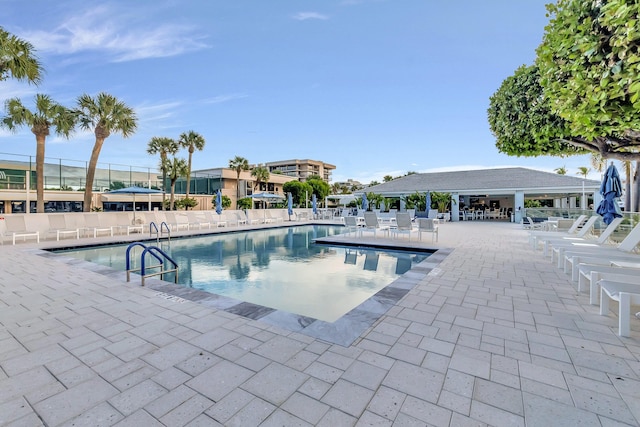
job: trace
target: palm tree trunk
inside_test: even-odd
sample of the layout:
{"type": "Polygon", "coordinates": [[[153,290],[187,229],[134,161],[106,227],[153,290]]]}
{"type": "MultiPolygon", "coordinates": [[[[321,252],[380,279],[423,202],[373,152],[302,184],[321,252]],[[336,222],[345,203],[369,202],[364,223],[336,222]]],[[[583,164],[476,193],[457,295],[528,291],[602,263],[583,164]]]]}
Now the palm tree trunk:
{"type": "Polygon", "coordinates": [[[175,183],[176,181],[172,179],[171,184],[170,203],[170,210],[173,211],[174,209],[174,199],[175,187],[175,183]]]}
{"type": "MultiPolygon", "coordinates": [[[[36,140],[37,144],[36,151],[36,192],[37,196],[36,207],[36,213],[44,213],[44,174],[45,152],[45,140],[46,136],[43,134],[36,134],[36,140]]],[[[30,206],[26,206],[25,211],[30,213],[30,206]]]]}
{"type": "Polygon", "coordinates": [[[91,208],[93,185],[97,163],[101,149],[105,139],[103,138],[96,137],[96,141],[91,154],[90,160],[87,171],[85,187],[83,210],[85,212],[90,212],[91,208]]]}
{"type": "Polygon", "coordinates": [[[166,169],[164,168],[162,168],[162,174],[163,178],[162,183],[162,189],[163,193],[162,200],[162,210],[167,210],[166,207],[165,203],[166,197],[166,169]]]}
{"type": "Polygon", "coordinates": [[[188,164],[188,169],[186,179],[186,196],[184,196],[188,199],[189,198],[190,190],[190,179],[191,175],[192,159],[192,153],[193,152],[189,151],[188,164]]]}

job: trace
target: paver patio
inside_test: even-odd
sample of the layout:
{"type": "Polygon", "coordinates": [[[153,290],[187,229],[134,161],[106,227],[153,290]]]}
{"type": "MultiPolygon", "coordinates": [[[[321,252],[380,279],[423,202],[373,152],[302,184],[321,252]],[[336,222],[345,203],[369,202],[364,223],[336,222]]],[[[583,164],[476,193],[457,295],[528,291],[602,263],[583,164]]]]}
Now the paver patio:
{"type": "Polygon", "coordinates": [[[600,316],[585,293],[578,293],[570,278],[528,246],[527,231],[515,224],[493,221],[441,224],[438,247],[454,249],[394,306],[347,347],[192,301],[169,297],[135,282],[127,283],[78,263],[65,262],[38,249],[49,243],[5,245],[0,250],[0,426],[218,426],[289,425],[348,426],[354,425],[505,426],[636,426],[640,424],[640,321],[632,319],[630,338],[618,337],[615,305],[608,316],[600,316]]]}

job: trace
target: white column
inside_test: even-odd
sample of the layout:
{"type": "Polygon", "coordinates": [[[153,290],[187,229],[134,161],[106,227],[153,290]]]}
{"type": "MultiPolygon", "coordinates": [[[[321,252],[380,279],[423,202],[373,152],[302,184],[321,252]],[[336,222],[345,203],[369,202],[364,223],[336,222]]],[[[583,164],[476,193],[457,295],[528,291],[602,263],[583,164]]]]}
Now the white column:
{"type": "Polygon", "coordinates": [[[574,196],[573,196],[569,198],[569,208],[571,208],[572,209],[577,207],[577,198],[574,196]]]}
{"type": "Polygon", "coordinates": [[[451,221],[459,221],[459,202],[460,204],[459,194],[455,193],[452,193],[451,198],[451,221]]]}
{"type": "Polygon", "coordinates": [[[524,192],[520,190],[515,192],[514,199],[514,223],[522,223],[522,218],[524,207],[524,192]]]}

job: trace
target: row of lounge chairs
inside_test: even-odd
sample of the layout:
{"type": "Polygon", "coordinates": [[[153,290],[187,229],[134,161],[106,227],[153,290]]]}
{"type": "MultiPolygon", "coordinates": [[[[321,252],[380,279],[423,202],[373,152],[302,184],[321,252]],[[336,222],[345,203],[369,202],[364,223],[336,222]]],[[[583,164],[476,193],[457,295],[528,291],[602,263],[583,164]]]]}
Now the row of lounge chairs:
{"type": "Polygon", "coordinates": [[[349,216],[344,217],[344,221],[347,233],[348,235],[352,232],[357,235],[362,236],[366,232],[371,232],[375,238],[378,231],[385,236],[392,235],[395,239],[402,235],[406,235],[410,241],[412,234],[418,234],[418,239],[422,240],[422,233],[430,233],[432,237],[432,242],[438,240],[438,226],[436,221],[432,218],[418,218],[414,221],[410,213],[406,212],[396,212],[395,217],[391,218],[387,217],[379,218],[376,212],[371,211],[363,212],[363,217],[349,216]]]}
{"type": "Polygon", "coordinates": [[[119,212],[83,213],[14,214],[0,215],[0,241],[3,245],[6,239],[15,245],[17,241],[27,241],[32,240],[38,242],[42,239],[54,239],[58,241],[62,239],[122,235],[136,233],[154,232],[153,222],[156,231],[161,232],[167,229],[172,233],[181,231],[198,230],[254,224],[263,224],[280,223],[290,220],[301,220],[303,211],[297,211],[290,217],[286,209],[270,209],[268,210],[250,210],[246,212],[239,210],[225,210],[220,215],[213,211],[164,211],[142,212],[119,212]]]}
{"type": "Polygon", "coordinates": [[[572,281],[577,282],[578,292],[588,290],[590,304],[597,305],[599,299],[601,316],[609,313],[609,301],[613,300],[618,302],[618,335],[626,337],[630,335],[632,311],[631,305],[640,305],[640,253],[637,248],[640,243],[640,223],[633,225],[617,245],[609,243],[610,238],[617,229],[632,226],[620,218],[616,218],[596,237],[593,232],[594,226],[601,217],[597,215],[587,219],[585,215],[577,218],[567,232],[552,232],[533,230],[529,231],[529,239],[534,249],[539,249],[542,243],[544,250],[544,255],[551,258],[552,263],[571,276],[572,281]]]}

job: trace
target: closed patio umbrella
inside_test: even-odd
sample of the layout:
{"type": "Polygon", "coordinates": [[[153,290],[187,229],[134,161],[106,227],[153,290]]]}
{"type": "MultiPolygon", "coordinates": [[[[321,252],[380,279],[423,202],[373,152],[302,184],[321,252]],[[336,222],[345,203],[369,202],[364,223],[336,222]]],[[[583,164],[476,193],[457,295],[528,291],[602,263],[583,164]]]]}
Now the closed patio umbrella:
{"type": "Polygon", "coordinates": [[[293,207],[292,194],[290,191],[287,196],[288,213],[289,217],[289,221],[291,220],[291,216],[293,213],[293,207]]]}
{"type": "Polygon", "coordinates": [[[219,188],[216,194],[216,211],[219,216],[221,214],[223,210],[222,203],[222,194],[220,189],[219,188]]]}
{"type": "Polygon", "coordinates": [[[425,210],[427,213],[431,209],[431,205],[432,201],[431,200],[431,196],[430,191],[428,191],[426,192],[425,203],[426,207],[425,210]]]}
{"type": "Polygon", "coordinates": [[[368,200],[366,194],[367,193],[363,193],[362,198],[362,210],[366,211],[368,208],[368,200]]]}
{"type": "Polygon", "coordinates": [[[312,195],[312,211],[315,216],[317,213],[317,197],[315,193],[313,194],[312,195]]]}
{"type": "Polygon", "coordinates": [[[606,172],[600,188],[600,193],[604,196],[597,209],[597,213],[602,216],[603,220],[607,225],[611,223],[615,217],[622,217],[622,213],[618,203],[618,199],[622,194],[622,187],[620,178],[617,170],[613,163],[611,163],[606,172]]]}

